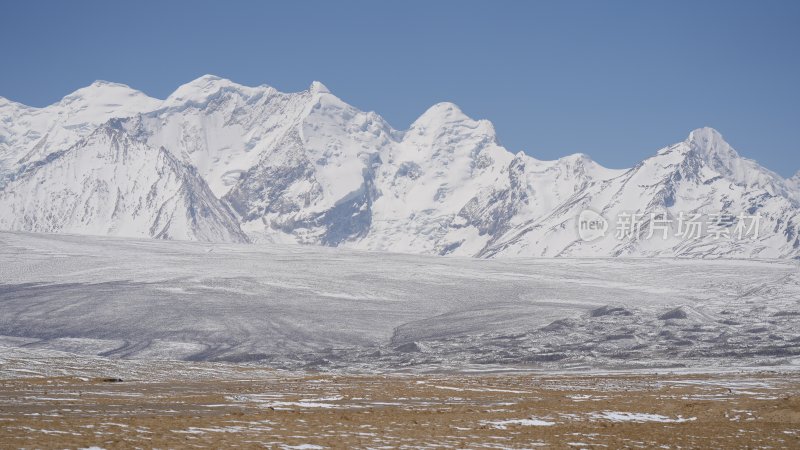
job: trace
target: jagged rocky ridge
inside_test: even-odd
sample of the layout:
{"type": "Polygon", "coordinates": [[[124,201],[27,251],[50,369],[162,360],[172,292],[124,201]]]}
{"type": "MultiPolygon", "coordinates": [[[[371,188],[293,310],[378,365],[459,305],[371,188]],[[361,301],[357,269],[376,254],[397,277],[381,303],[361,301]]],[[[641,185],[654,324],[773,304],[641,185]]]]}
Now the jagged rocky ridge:
{"type": "Polygon", "coordinates": [[[123,85],[98,81],[45,108],[32,108],[0,98],[0,229],[231,242],[282,242],[431,254],[491,257],[516,256],[587,256],[798,257],[800,253],[800,174],[788,180],[737,154],[713,128],[695,129],[685,141],[666,148],[628,170],[608,170],[581,154],[543,162],[522,153],[513,154],[498,144],[491,122],[468,118],[454,103],[435,104],[404,131],[395,130],[376,113],[360,111],[339,99],[318,82],[302,93],[282,93],[268,86],[247,87],[213,76],[204,76],[179,88],[165,100],[154,99],[123,85]],[[641,232],[618,240],[613,230],[615,218],[626,213],[661,214],[673,221],[681,214],[761,215],[760,233],[756,239],[717,238],[708,234],[690,240],[670,234],[669,239],[644,239],[641,232]],[[577,217],[587,208],[608,218],[611,228],[604,238],[587,242],[578,238],[577,217]]]}

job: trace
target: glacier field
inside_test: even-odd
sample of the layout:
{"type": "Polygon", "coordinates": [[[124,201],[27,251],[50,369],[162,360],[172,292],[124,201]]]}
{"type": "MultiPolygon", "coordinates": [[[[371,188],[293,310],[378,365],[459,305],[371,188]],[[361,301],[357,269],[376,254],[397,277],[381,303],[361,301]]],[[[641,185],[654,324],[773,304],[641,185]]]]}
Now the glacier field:
{"type": "Polygon", "coordinates": [[[800,264],[797,260],[701,260],[666,258],[510,258],[493,260],[373,252],[311,246],[191,242],[0,232],[0,347],[127,359],[240,362],[293,370],[351,371],[458,370],[594,370],[680,368],[793,367],[800,363],[800,264]]]}

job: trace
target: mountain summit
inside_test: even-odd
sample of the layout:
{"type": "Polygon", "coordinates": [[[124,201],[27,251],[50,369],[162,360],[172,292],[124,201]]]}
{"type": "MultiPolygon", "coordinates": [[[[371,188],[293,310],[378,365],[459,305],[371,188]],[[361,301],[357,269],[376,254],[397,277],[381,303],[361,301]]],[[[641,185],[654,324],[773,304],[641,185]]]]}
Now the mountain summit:
{"type": "Polygon", "coordinates": [[[0,99],[0,229],[215,241],[296,243],[431,254],[489,257],[524,256],[598,256],[799,257],[800,253],[800,174],[788,180],[739,155],[712,127],[693,130],[685,141],[663,148],[629,170],[605,169],[583,153],[543,162],[522,153],[512,154],[498,143],[492,122],[472,119],[453,103],[443,102],[430,107],[406,130],[395,130],[377,113],[360,111],[335,96],[317,80],[305,91],[284,94],[269,86],[247,87],[209,74],[178,87],[166,100],[155,99],[120,83],[96,82],[45,108],[34,108],[0,99]],[[578,232],[581,216],[606,219],[608,232],[603,238],[583,241],[578,232]],[[690,239],[680,233],[680,219],[702,216],[711,232],[690,239]],[[737,217],[759,217],[758,235],[735,239],[737,217]],[[619,219],[633,216],[643,221],[627,233],[620,233],[619,219]],[[658,239],[648,233],[659,220],[658,239]]]}

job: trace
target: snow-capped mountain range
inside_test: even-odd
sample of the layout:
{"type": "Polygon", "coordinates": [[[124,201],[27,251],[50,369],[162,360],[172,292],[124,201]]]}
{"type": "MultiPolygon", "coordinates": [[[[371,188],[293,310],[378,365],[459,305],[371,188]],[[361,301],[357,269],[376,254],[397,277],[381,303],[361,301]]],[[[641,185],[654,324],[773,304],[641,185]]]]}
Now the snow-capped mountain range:
{"type": "Polygon", "coordinates": [[[405,131],[395,130],[375,112],[363,112],[340,100],[318,81],[301,93],[282,93],[269,86],[247,87],[213,76],[205,76],[180,87],[165,100],[154,99],[125,85],[98,81],[45,108],[29,107],[0,97],[0,229],[226,242],[271,242],[312,244],[373,250],[486,257],[531,256],[593,256],[800,257],[800,172],[788,180],[737,154],[717,131],[706,127],[693,131],[685,141],[660,150],[627,171],[604,168],[582,153],[544,162],[522,153],[513,154],[498,144],[491,122],[469,118],[453,103],[434,104],[405,131]],[[578,217],[587,209],[606,219],[607,233],[598,239],[581,240],[578,217]],[[685,218],[700,215],[716,232],[688,236],[680,231],[685,218]],[[756,226],[744,237],[736,236],[737,227],[747,216],[756,226]],[[629,234],[622,232],[621,217],[634,216],[639,221],[629,234]]]}

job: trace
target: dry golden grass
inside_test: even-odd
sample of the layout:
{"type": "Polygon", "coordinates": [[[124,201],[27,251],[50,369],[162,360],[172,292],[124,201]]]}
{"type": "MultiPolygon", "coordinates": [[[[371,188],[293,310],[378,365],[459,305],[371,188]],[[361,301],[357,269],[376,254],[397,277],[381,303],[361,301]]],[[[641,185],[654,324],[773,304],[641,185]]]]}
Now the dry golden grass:
{"type": "Polygon", "coordinates": [[[662,375],[551,375],[529,374],[480,375],[302,376],[279,375],[249,379],[247,370],[216,381],[138,381],[108,382],[101,379],[59,378],[15,379],[0,381],[0,445],[4,448],[75,448],[93,446],[108,448],[183,448],[190,447],[245,448],[281,447],[304,444],[340,448],[367,447],[457,447],[526,448],[545,445],[551,448],[578,448],[604,445],[610,448],[651,448],[661,445],[688,448],[800,448],[800,376],[793,374],[662,375]],[[662,416],[638,416],[640,421],[614,421],[612,412],[650,414],[662,416]],[[529,418],[538,422],[501,422],[529,418]]]}

